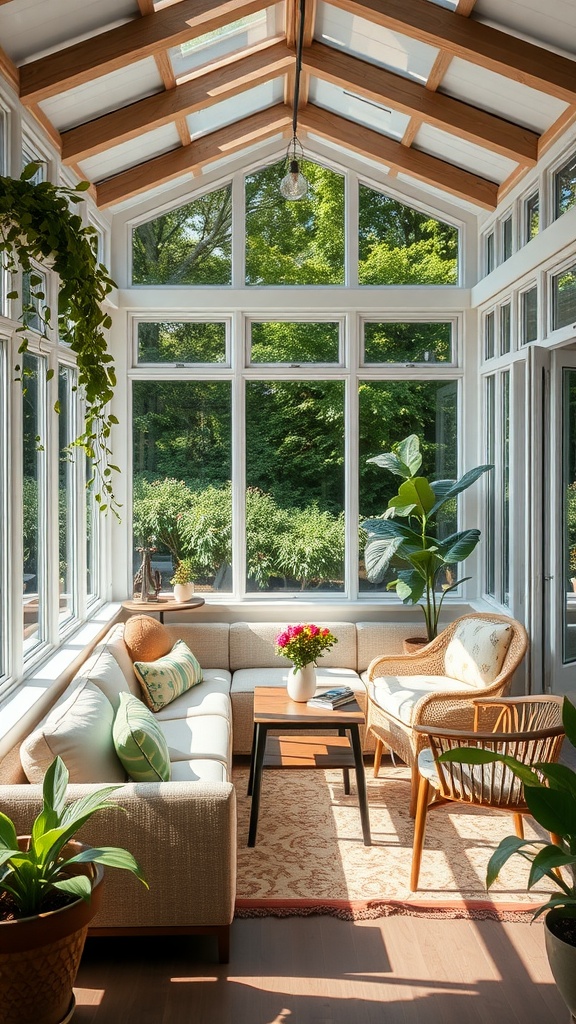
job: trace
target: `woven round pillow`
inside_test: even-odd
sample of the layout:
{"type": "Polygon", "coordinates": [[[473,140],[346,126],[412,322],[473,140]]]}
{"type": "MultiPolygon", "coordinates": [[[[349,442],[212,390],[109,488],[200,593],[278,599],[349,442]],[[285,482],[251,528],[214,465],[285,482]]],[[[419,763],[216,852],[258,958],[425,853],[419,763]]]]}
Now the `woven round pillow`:
{"type": "Polygon", "coordinates": [[[129,654],[133,662],[138,661],[149,662],[154,661],[169,653],[173,645],[172,640],[164,625],[153,617],[141,614],[130,617],[124,627],[124,640],[129,654]]]}

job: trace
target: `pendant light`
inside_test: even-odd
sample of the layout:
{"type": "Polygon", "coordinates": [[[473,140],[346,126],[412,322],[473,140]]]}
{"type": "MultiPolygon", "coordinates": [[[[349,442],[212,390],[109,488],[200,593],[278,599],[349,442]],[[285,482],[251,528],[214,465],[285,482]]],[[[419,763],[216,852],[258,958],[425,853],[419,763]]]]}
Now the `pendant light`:
{"type": "Polygon", "coordinates": [[[297,124],[303,44],[305,0],[300,0],[299,11],[299,27],[297,43],[293,106],[293,120],[292,124],[293,136],[286,153],[286,162],[288,169],[280,184],[280,194],[286,199],[292,201],[299,200],[305,197],[308,192],[309,185],[307,180],[300,170],[300,162],[304,157],[303,149],[297,137],[297,124]]]}

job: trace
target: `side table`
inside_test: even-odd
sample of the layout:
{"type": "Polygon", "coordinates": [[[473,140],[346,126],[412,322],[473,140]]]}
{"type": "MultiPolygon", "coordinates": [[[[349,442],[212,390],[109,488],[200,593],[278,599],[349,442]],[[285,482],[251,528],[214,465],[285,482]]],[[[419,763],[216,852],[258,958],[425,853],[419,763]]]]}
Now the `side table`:
{"type": "Polygon", "coordinates": [[[132,615],[137,614],[158,614],[161,623],[164,624],[164,615],[170,613],[188,611],[194,610],[204,605],[206,601],[201,597],[194,597],[186,602],[176,602],[173,598],[167,597],[162,597],[154,601],[144,602],[140,600],[129,600],[123,601],[121,606],[132,615]]]}

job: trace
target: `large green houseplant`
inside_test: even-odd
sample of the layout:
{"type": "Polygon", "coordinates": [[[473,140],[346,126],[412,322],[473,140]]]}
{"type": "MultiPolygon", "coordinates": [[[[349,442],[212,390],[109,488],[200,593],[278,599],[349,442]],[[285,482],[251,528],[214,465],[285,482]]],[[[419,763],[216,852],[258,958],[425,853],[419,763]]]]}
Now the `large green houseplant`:
{"type": "Polygon", "coordinates": [[[84,449],[94,466],[97,500],[102,511],[116,508],[111,480],[112,471],[117,468],[111,463],[110,437],[112,425],[118,421],[107,410],[116,382],[112,356],[108,352],[105,332],[111,325],[110,317],[103,307],[104,301],[114,286],[106,268],[97,258],[97,236],[94,228],[83,223],[75,208],[89,187],[89,182],[81,182],[73,188],[36,179],[39,163],[30,163],[18,179],[0,176],[0,262],[13,276],[13,289],[7,297],[21,302],[20,354],[28,348],[28,332],[33,327],[45,337],[54,326],[61,341],[67,344],[76,355],[77,385],[84,396],[86,405],[84,428],[72,444],[84,449]],[[41,273],[43,265],[58,275],[58,309],[55,317],[48,304],[41,273]],[[18,271],[23,275],[20,293],[16,288],[18,271]]]}
{"type": "MultiPolygon", "coordinates": [[[[549,897],[534,913],[534,919],[546,911],[546,947],[552,972],[562,995],[572,1014],[576,1015],[576,772],[564,763],[538,763],[529,768],[515,757],[467,746],[444,752],[438,760],[472,764],[483,764],[500,761],[507,765],[523,784],[525,801],[534,820],[557,839],[558,845],[547,840],[520,839],[516,836],[505,837],[489,860],[486,881],[487,889],[493,885],[507,861],[513,856],[522,856],[530,865],[527,885],[529,889],[546,877],[553,883],[554,888],[549,897]]],[[[576,707],[564,697],[562,716],[565,733],[572,747],[576,749],[576,707]]]]}
{"type": "Polygon", "coordinates": [[[114,847],[94,848],[82,845],[74,840],[78,831],[96,812],[108,808],[120,810],[119,805],[106,799],[118,786],[106,787],[66,805],[66,795],[69,773],[58,756],[47,770],[43,785],[43,807],[33,823],[30,837],[17,836],[13,821],[0,811],[0,1003],[2,1024],[56,1024],[69,1019],[70,1007],[74,1004],[72,990],[83,948],[89,922],[97,911],[101,895],[102,865],[127,869],[147,885],[137,862],[128,851],[114,847]]]}
{"type": "Polygon", "coordinates": [[[453,533],[443,539],[438,536],[438,515],[458,495],[469,487],[483,474],[492,469],[492,465],[480,465],[457,480],[444,479],[433,481],[417,475],[422,463],[419,440],[416,435],[410,435],[387,452],[367,460],[402,478],[403,482],[382,516],[364,521],[361,525],[367,534],[364,556],[368,579],[376,584],[382,582],[390,565],[400,562],[406,565],[388,585],[407,606],[421,603],[426,625],[427,642],[437,637],[440,612],[446,594],[454,590],[469,577],[453,580],[451,575],[454,566],[468,557],[474,550],[480,538],[479,529],[469,529],[453,533]]]}

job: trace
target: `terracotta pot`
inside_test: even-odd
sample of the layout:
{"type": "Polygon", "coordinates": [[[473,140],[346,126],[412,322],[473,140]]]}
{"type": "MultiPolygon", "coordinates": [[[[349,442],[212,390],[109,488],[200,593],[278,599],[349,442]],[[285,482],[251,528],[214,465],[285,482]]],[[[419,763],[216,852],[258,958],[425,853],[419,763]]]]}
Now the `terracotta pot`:
{"type": "MultiPolygon", "coordinates": [[[[60,909],[13,921],[0,922],[0,1013],[2,1024],[62,1024],[70,1019],[74,1009],[73,987],[77,974],[89,924],[99,909],[104,873],[101,865],[78,865],[78,873],[84,873],[93,879],[92,897],[89,903],[80,900],[60,909]]],[[[26,846],[27,836],[18,839],[22,849],[26,846]]],[[[79,850],[82,844],[70,843],[79,850]]]]}
{"type": "Polygon", "coordinates": [[[404,654],[413,654],[418,652],[419,650],[427,645],[429,641],[423,637],[411,637],[403,640],[403,646],[404,654]]]}
{"type": "Polygon", "coordinates": [[[557,936],[552,929],[556,923],[568,918],[573,921],[576,917],[576,912],[567,910],[564,906],[548,910],[545,920],[545,937],[546,949],[552,973],[560,993],[572,1015],[576,1018],[576,946],[557,936]]]}

